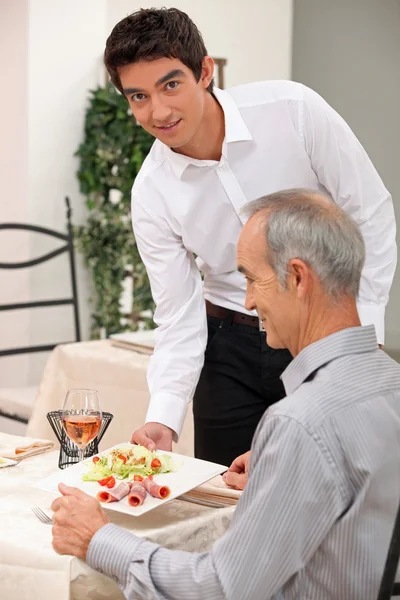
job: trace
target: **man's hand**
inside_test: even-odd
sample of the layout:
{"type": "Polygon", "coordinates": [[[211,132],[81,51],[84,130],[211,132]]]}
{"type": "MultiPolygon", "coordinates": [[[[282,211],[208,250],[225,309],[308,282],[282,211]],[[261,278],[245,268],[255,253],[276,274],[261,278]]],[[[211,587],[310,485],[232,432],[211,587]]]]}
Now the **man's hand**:
{"type": "Polygon", "coordinates": [[[243,490],[247,484],[248,478],[248,467],[250,456],[250,451],[249,451],[242,455],[241,455],[234,460],[228,470],[224,473],[223,478],[224,482],[228,485],[238,490],[243,490]]]}
{"type": "Polygon", "coordinates": [[[60,483],[59,490],[63,495],[63,497],[55,499],[50,508],[54,511],[53,520],[53,529],[52,527],[53,539],[52,544],[55,551],[59,554],[66,554],[85,559],[90,542],[96,532],[103,526],[109,522],[109,519],[97,500],[76,488],[70,487],[60,483]]]}
{"type": "Polygon", "coordinates": [[[138,444],[144,446],[149,450],[161,449],[167,451],[172,451],[173,430],[170,428],[160,423],[154,422],[148,422],[142,427],[134,432],[132,436],[131,443],[138,444]]]}

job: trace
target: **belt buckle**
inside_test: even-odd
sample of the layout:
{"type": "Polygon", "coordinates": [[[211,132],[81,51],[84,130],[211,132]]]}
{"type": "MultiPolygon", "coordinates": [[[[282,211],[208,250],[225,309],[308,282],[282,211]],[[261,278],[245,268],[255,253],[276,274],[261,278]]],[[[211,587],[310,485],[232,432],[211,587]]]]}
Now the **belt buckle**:
{"type": "Polygon", "coordinates": [[[259,331],[261,332],[265,332],[265,330],[263,326],[262,320],[260,318],[259,320],[259,331]]]}

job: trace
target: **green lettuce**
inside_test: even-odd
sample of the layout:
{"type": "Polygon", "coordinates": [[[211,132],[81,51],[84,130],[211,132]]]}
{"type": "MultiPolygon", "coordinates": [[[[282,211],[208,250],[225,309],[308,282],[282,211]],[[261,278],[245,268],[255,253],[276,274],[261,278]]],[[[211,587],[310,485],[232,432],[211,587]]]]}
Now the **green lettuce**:
{"type": "Polygon", "coordinates": [[[167,473],[173,471],[177,471],[180,467],[172,457],[166,454],[159,454],[139,445],[137,446],[122,446],[104,455],[95,464],[91,461],[86,461],[89,470],[81,477],[85,481],[98,481],[112,475],[119,479],[133,479],[135,475],[139,475],[143,477],[159,473],[167,473]],[[150,465],[154,458],[158,458],[161,463],[160,469],[155,469],[150,465]],[[118,457],[121,455],[126,458],[126,462],[118,457]]]}

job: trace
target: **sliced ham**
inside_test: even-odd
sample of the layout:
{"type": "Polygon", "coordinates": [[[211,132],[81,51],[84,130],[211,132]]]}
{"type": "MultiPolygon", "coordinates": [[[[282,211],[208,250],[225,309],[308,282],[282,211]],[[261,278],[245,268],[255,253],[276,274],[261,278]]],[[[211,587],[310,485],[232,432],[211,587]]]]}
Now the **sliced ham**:
{"type": "Polygon", "coordinates": [[[109,490],[103,490],[97,493],[97,499],[101,502],[109,503],[110,502],[116,502],[120,500],[129,494],[130,490],[130,486],[128,482],[123,481],[113,488],[109,490]]]}
{"type": "Polygon", "coordinates": [[[128,495],[128,501],[129,505],[135,507],[139,506],[143,503],[145,499],[147,494],[146,489],[144,486],[144,482],[134,481],[129,484],[130,488],[130,491],[128,495]]]}
{"type": "Polygon", "coordinates": [[[158,498],[164,499],[170,495],[170,491],[169,487],[165,486],[160,486],[155,482],[151,479],[145,477],[143,484],[148,493],[153,497],[158,498]]]}

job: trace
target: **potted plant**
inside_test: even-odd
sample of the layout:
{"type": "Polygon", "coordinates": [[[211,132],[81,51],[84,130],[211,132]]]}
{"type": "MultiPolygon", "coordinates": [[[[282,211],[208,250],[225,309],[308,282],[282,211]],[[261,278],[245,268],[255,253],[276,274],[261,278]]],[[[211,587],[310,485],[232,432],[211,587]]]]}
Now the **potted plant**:
{"type": "Polygon", "coordinates": [[[152,317],[154,308],[147,274],[139,255],[131,225],[130,198],[132,184],[153,142],[153,138],[135,122],[124,97],[109,83],[106,88],[98,88],[90,92],[90,100],[85,119],[84,138],[76,154],[81,161],[77,175],[82,193],[86,198],[88,216],[87,225],[75,227],[75,237],[78,250],[82,253],[93,282],[95,295],[91,329],[91,338],[105,337],[112,333],[154,327],[152,317]]]}

